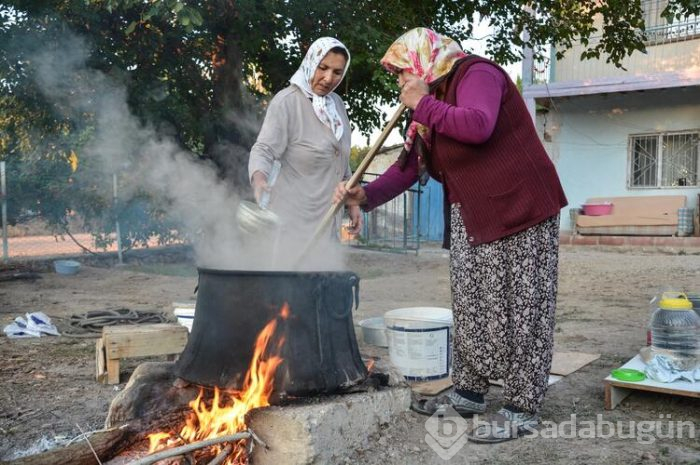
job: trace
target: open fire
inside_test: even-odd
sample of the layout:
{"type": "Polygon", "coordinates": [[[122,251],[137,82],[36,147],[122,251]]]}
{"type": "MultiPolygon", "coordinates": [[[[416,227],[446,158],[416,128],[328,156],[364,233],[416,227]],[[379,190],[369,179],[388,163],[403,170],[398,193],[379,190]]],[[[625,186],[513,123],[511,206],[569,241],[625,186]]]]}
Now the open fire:
{"type": "MultiPolygon", "coordinates": [[[[246,430],[245,416],[252,409],[269,406],[269,399],[273,390],[275,372],[283,360],[279,355],[285,340],[278,328],[278,322],[286,320],[290,316],[289,306],[285,303],[276,317],[269,321],[257,337],[254,349],[254,354],[244,380],[243,387],[239,390],[221,390],[215,387],[213,397],[209,402],[204,397],[204,390],[200,389],[199,395],[189,404],[192,409],[179,432],[158,432],[149,435],[150,446],[149,454],[166,448],[199,442],[227,435],[238,433],[246,430]]],[[[244,441],[238,441],[228,450],[224,444],[218,444],[200,450],[192,456],[195,458],[219,456],[229,450],[225,462],[216,462],[228,465],[242,465],[248,463],[248,454],[244,441]]]]}

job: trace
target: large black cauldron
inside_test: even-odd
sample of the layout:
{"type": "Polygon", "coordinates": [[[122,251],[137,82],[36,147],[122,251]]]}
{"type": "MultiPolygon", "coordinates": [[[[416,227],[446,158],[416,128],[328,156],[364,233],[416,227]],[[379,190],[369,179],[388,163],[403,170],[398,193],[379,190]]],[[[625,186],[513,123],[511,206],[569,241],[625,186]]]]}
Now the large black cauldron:
{"type": "Polygon", "coordinates": [[[207,386],[240,389],[252,358],[256,338],[267,322],[276,316],[286,301],[292,314],[283,324],[285,339],[282,351],[283,363],[277,370],[274,391],[278,395],[302,396],[317,393],[327,393],[362,382],[368,373],[359,353],[351,313],[359,298],[359,278],[351,272],[268,272],[200,269],[195,316],[189,340],[175,368],[177,376],[190,382],[207,386]]]}

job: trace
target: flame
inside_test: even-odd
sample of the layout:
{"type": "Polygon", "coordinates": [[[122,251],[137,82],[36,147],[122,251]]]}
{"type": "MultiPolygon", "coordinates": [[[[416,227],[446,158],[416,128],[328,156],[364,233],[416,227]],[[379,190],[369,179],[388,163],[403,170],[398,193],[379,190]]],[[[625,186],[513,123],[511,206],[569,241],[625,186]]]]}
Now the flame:
{"type": "Polygon", "coordinates": [[[157,449],[160,443],[165,441],[170,438],[170,434],[163,432],[154,433],[149,435],[148,437],[150,445],[149,451],[153,451],[157,449]]]}
{"type": "MultiPolygon", "coordinates": [[[[148,436],[150,444],[149,454],[177,442],[192,443],[246,430],[245,415],[252,409],[269,406],[269,398],[273,390],[275,372],[283,360],[279,355],[285,338],[276,334],[279,319],[286,320],[291,314],[287,303],[282,306],[277,317],[270,320],[259,334],[255,343],[253,357],[241,390],[224,390],[214,389],[213,399],[209,402],[204,400],[204,390],[200,389],[199,396],[188,404],[192,409],[185,420],[185,424],[177,435],[161,432],[155,433],[148,436]]],[[[249,463],[245,448],[239,442],[224,463],[226,465],[237,465],[249,463]]],[[[226,445],[212,446],[213,454],[218,454],[226,445]]]]}
{"type": "Polygon", "coordinates": [[[373,359],[369,359],[366,363],[366,368],[368,372],[371,372],[373,369],[375,365],[375,360],[373,359]]]}

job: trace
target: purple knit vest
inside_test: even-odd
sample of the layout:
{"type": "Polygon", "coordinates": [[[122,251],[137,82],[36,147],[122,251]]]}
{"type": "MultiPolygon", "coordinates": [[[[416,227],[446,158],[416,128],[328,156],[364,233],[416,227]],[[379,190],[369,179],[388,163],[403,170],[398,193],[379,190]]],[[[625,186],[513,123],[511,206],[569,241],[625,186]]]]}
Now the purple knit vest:
{"type": "MultiPolygon", "coordinates": [[[[447,78],[445,95],[442,100],[456,106],[456,95],[458,84],[471,65],[482,62],[495,66],[504,74],[507,84],[493,134],[485,143],[477,145],[466,144],[433,131],[429,169],[431,175],[442,182],[445,189],[445,197],[451,203],[460,202],[461,212],[470,245],[476,245],[497,240],[529,228],[560,212],[567,202],[555,168],[538,137],[531,116],[516,86],[502,68],[486,58],[472,56],[458,64],[457,69],[447,78]]],[[[444,233],[449,235],[449,224],[444,233]]]]}

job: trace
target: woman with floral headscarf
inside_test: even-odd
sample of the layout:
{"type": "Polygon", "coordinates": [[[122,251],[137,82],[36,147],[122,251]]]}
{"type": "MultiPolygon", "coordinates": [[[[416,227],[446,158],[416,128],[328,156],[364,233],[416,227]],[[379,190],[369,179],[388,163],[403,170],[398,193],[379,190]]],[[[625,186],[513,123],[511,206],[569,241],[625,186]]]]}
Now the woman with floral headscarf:
{"type": "MultiPolygon", "coordinates": [[[[349,66],[350,55],[346,47],[335,38],[323,37],[311,44],[299,68],[290,80],[290,86],[277,93],[270,101],[262,127],[256,142],[251,149],[248,170],[256,199],[259,203],[264,192],[269,192],[269,208],[280,216],[286,228],[285,233],[297,236],[300,241],[308,240],[328,209],[328,201],[337,183],[350,177],[349,161],[351,142],[351,128],[343,101],[334,91],[342,80],[349,66]],[[274,165],[279,165],[279,173],[272,189],[267,183],[274,165]]],[[[350,207],[350,212],[352,230],[360,230],[361,214],[359,207],[350,207]]],[[[339,232],[339,219],[336,219],[335,232],[339,232]]]]}
{"type": "Polygon", "coordinates": [[[380,62],[398,77],[401,101],[413,110],[400,159],[372,184],[347,190],[340,183],[333,198],[368,210],[386,202],[429,173],[443,184],[446,208],[445,247],[450,249],[450,267],[454,325],[452,377],[456,388],[447,395],[414,404],[414,408],[425,415],[455,409],[461,415],[483,414],[486,410],[485,396],[491,379],[504,379],[505,406],[485,422],[476,422],[468,437],[475,442],[497,442],[513,439],[538,423],[538,413],[545,395],[552,356],[557,283],[559,212],[567,203],[556,172],[535,131],[534,123],[518,90],[503,69],[488,59],[464,53],[456,42],[429,29],[419,28],[407,32],[393,43],[380,62]]]}

